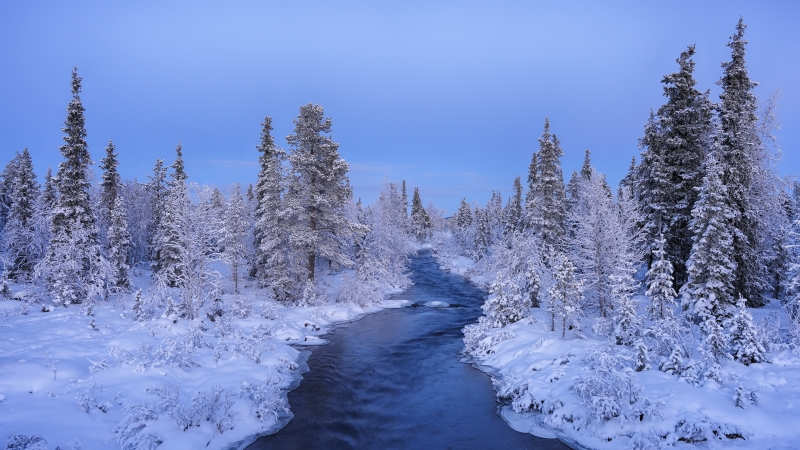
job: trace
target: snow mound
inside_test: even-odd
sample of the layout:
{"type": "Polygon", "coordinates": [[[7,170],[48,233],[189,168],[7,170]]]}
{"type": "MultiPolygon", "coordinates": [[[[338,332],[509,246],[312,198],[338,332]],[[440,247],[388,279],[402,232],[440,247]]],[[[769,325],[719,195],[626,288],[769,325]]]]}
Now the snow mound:
{"type": "Polygon", "coordinates": [[[436,308],[446,308],[450,307],[450,304],[443,301],[432,301],[425,303],[425,306],[436,308]]]}

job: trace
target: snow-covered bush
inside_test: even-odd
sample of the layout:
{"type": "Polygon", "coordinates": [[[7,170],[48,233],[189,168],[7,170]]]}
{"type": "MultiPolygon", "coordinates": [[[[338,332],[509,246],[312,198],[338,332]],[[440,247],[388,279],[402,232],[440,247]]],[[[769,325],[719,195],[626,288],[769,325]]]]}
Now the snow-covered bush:
{"type": "Polygon", "coordinates": [[[765,360],[765,356],[766,350],[758,338],[756,328],[753,322],[752,316],[747,310],[745,306],[745,300],[740,296],[737,302],[737,309],[733,317],[727,322],[726,329],[729,330],[730,342],[730,353],[734,359],[745,365],[762,362],[765,360]]]}
{"type": "Polygon", "coordinates": [[[275,377],[271,377],[260,383],[244,382],[239,390],[239,395],[252,401],[253,412],[259,420],[266,421],[268,417],[278,418],[279,413],[284,413],[288,412],[288,405],[281,390],[279,381],[275,377]]]}
{"type": "Polygon", "coordinates": [[[153,423],[158,419],[159,413],[154,405],[146,402],[126,406],[126,414],[122,421],[113,429],[114,433],[118,435],[117,441],[122,450],[155,450],[163,441],[159,435],[146,430],[147,426],[153,423]]]}
{"type": "Polygon", "coordinates": [[[48,450],[47,441],[38,435],[27,435],[12,433],[9,437],[5,445],[4,450],[48,450]]]}

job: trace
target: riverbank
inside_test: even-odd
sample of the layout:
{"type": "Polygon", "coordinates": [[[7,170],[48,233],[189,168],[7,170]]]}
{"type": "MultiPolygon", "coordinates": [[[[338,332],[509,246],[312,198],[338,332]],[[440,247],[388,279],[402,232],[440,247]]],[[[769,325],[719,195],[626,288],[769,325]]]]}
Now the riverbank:
{"type": "MultiPolygon", "coordinates": [[[[95,307],[93,317],[81,313],[79,304],[63,309],[24,300],[23,286],[11,286],[17,299],[0,301],[0,422],[0,440],[26,440],[37,448],[83,450],[117,448],[221,449],[244,447],[259,436],[276,431],[292,417],[285,392],[298,384],[301,353],[291,344],[320,345],[331,326],[356,319],[370,313],[405,305],[400,301],[379,301],[368,307],[333,302],[343,279],[341,274],[324,280],[329,289],[318,305],[307,307],[287,307],[266,299],[263,291],[252,286],[242,289],[241,294],[223,294],[221,305],[236,305],[237,311],[219,310],[213,301],[201,310],[201,318],[190,320],[167,315],[136,321],[134,294],[116,295],[95,307]]],[[[134,284],[144,290],[142,298],[145,305],[151,297],[149,276],[136,277],[134,284]]]]}
{"type": "MultiPolygon", "coordinates": [[[[769,362],[746,366],[734,361],[721,361],[721,379],[716,381],[693,375],[686,361],[679,371],[665,371],[665,360],[654,353],[640,370],[635,369],[638,354],[631,349],[610,344],[606,337],[592,333],[593,318],[581,318],[581,334],[567,333],[566,339],[561,339],[561,331],[549,331],[550,318],[540,308],[531,308],[531,317],[505,327],[486,330],[472,355],[475,363],[491,375],[498,399],[510,404],[501,411],[503,416],[514,429],[544,437],[558,437],[571,447],[599,449],[680,447],[686,446],[764,449],[796,448],[800,433],[795,424],[800,422],[800,357],[789,350],[774,348],[768,353],[769,362]],[[580,395],[594,389],[593,395],[580,395]]],[[[495,275],[481,272],[470,259],[440,253],[438,257],[442,267],[484,283],[495,275]]],[[[781,318],[780,305],[774,302],[764,308],[751,309],[755,322],[765,327],[775,317],[781,318]]],[[[638,295],[639,307],[643,308],[648,300],[638,295]]]]}

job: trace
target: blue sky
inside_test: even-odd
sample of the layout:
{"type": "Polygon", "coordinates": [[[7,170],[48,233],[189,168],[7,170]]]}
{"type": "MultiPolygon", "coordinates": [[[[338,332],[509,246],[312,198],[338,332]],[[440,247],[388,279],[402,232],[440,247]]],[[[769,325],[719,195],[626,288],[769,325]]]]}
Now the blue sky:
{"type": "Polygon", "coordinates": [[[618,2],[106,2],[1,2],[0,16],[0,163],[5,164],[15,152],[29,147],[38,174],[57,166],[73,65],[84,79],[83,94],[90,150],[98,162],[109,139],[118,147],[122,177],[144,180],[158,157],[172,163],[175,145],[182,140],[189,179],[225,187],[237,181],[247,185],[255,180],[260,123],[265,115],[273,116],[276,140],[283,146],[301,104],[321,103],[333,121],[333,137],[350,166],[355,196],[372,201],[384,180],[406,179],[410,187],[419,186],[422,199],[453,211],[462,197],[484,204],[495,189],[508,195],[514,176],[525,175],[546,115],[566,152],[562,161],[566,175],[579,168],[585,148],[591,149],[596,166],[616,185],[627,169],[649,111],[663,104],[661,77],[677,69],[675,60],[688,44],[697,44],[696,79],[717,100],[720,63],[729,59],[728,40],[741,14],[747,23],[748,65],[760,99],[781,88],[781,142],[785,154],[780,173],[791,174],[800,160],[800,114],[798,2],[618,2]]]}

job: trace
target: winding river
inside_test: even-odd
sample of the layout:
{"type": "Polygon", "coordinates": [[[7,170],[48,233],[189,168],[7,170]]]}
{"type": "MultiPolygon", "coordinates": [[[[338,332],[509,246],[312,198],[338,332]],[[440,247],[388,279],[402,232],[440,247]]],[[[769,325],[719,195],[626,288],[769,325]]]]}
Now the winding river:
{"type": "Polygon", "coordinates": [[[460,362],[459,352],[463,349],[461,328],[477,321],[484,292],[462,278],[442,271],[428,251],[422,251],[411,263],[414,285],[396,298],[409,299],[415,306],[383,311],[337,327],[327,337],[329,344],[312,348],[308,363],[310,370],[296,389],[287,394],[294,417],[284,428],[251,444],[247,450],[274,449],[344,449],[348,448],[407,449],[567,449],[559,442],[513,431],[497,414],[498,407],[489,377],[470,365],[460,362]],[[430,307],[424,305],[433,301],[446,302],[450,307],[430,307]]]}

